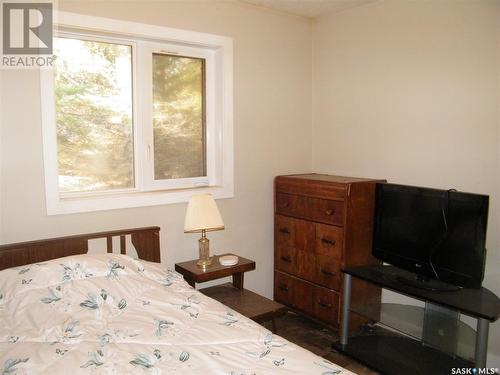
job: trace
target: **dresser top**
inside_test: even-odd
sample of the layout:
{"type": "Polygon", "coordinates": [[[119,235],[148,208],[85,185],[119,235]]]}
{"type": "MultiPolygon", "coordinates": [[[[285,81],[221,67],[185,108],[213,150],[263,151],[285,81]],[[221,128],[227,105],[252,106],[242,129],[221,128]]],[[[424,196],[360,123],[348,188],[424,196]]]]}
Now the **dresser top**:
{"type": "Polygon", "coordinates": [[[351,177],[322,174],[311,173],[307,174],[303,174],[289,175],[277,176],[283,178],[288,178],[308,180],[328,182],[344,184],[356,183],[357,182],[382,181],[382,180],[363,178],[351,177]]]}

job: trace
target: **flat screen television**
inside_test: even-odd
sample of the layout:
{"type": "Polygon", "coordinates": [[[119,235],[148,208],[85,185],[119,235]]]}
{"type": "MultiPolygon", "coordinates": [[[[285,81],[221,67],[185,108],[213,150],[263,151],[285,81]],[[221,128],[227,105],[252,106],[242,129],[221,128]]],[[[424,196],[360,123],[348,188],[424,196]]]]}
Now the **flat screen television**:
{"type": "MultiPolygon", "coordinates": [[[[376,189],[374,228],[373,255],[383,261],[416,274],[424,287],[426,280],[436,280],[453,285],[472,288],[480,288],[483,280],[486,251],[485,247],[489,200],[489,196],[460,192],[453,190],[443,190],[378,182],[376,189]]],[[[432,287],[427,289],[440,289],[432,287]]]]}

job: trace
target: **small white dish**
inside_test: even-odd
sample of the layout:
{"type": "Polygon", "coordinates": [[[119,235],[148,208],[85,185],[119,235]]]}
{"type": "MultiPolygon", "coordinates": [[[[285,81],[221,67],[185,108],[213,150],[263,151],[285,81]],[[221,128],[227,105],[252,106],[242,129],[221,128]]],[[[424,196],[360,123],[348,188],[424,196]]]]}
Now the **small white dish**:
{"type": "Polygon", "coordinates": [[[239,259],[237,256],[233,255],[227,255],[219,258],[219,263],[224,266],[230,266],[235,265],[237,264],[239,259]]]}

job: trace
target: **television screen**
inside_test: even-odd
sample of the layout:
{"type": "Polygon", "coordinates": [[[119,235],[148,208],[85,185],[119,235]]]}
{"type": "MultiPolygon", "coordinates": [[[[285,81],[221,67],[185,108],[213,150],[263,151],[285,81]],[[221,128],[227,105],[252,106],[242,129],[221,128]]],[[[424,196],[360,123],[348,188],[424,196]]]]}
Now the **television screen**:
{"type": "Polygon", "coordinates": [[[483,280],[486,251],[485,247],[488,211],[489,196],[459,192],[452,190],[442,190],[385,183],[379,183],[376,190],[373,255],[382,260],[393,265],[421,275],[459,286],[479,288],[483,280]]]}

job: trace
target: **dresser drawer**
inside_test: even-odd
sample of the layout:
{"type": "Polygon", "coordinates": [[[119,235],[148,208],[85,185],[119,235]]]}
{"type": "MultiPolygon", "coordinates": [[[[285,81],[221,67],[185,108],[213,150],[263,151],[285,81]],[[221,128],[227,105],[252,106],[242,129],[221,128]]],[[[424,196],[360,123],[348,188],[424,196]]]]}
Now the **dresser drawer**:
{"type": "Polygon", "coordinates": [[[340,299],[339,294],[333,291],[320,287],[314,287],[313,294],[313,315],[319,319],[328,323],[334,325],[338,326],[339,322],[339,303],[340,299]]]}
{"type": "Polygon", "coordinates": [[[290,277],[280,272],[275,271],[274,288],[274,297],[276,301],[287,305],[292,306],[293,304],[293,284],[294,280],[290,277]]]}
{"type": "Polygon", "coordinates": [[[344,181],[338,181],[338,183],[331,184],[324,181],[317,181],[293,178],[293,176],[278,176],[275,180],[275,191],[280,192],[285,192],[291,194],[315,196],[319,198],[332,198],[345,199],[347,186],[344,181]]]}
{"type": "Polygon", "coordinates": [[[295,237],[295,226],[294,219],[286,216],[276,215],[275,220],[275,236],[276,248],[275,267],[282,271],[294,274],[296,271],[296,266],[297,262],[296,260],[295,237]]]}
{"type": "Polygon", "coordinates": [[[315,223],[308,221],[297,219],[292,219],[294,223],[295,235],[294,245],[297,250],[306,252],[311,253],[315,253],[316,241],[316,228],[315,223]]]}
{"type": "Polygon", "coordinates": [[[339,290],[340,286],[341,261],[328,256],[301,251],[296,250],[296,262],[295,267],[291,273],[292,275],[297,276],[306,280],[331,289],[339,290]]]}
{"type": "Polygon", "coordinates": [[[280,247],[294,247],[295,231],[295,227],[294,220],[289,217],[279,215],[275,215],[275,233],[276,245],[280,247]]]}
{"type": "Polygon", "coordinates": [[[315,233],[316,239],[316,251],[318,254],[325,255],[332,257],[336,259],[342,259],[342,253],[344,232],[343,228],[338,227],[329,225],[320,224],[316,224],[316,229],[315,233]]]}
{"type": "Polygon", "coordinates": [[[315,223],[282,215],[275,215],[275,239],[276,249],[275,266],[278,270],[289,273],[296,276],[300,276],[311,281],[315,271],[315,257],[314,257],[316,242],[316,232],[315,223]]]}
{"type": "Polygon", "coordinates": [[[293,307],[303,311],[310,314],[313,313],[313,304],[312,306],[313,298],[313,292],[314,286],[309,283],[297,278],[293,278],[293,286],[294,300],[293,307]]]}
{"type": "Polygon", "coordinates": [[[333,257],[322,255],[316,255],[315,274],[314,282],[327,288],[331,289],[340,290],[340,281],[341,265],[340,261],[332,258],[333,257]]]}
{"type": "Polygon", "coordinates": [[[276,195],[276,213],[320,222],[342,226],[343,222],[344,202],[340,201],[290,194],[278,192],[276,195]]]}
{"type": "Polygon", "coordinates": [[[311,252],[301,251],[297,251],[296,256],[297,262],[295,275],[312,282],[315,282],[317,278],[316,271],[317,255],[311,252]]]}
{"type": "Polygon", "coordinates": [[[281,214],[295,216],[297,209],[296,204],[297,206],[297,200],[298,196],[290,194],[282,193],[276,193],[276,200],[275,205],[276,213],[281,214]]]}
{"type": "Polygon", "coordinates": [[[276,301],[298,309],[309,314],[313,314],[313,285],[300,279],[292,277],[279,271],[275,271],[274,297],[276,301]]]}
{"type": "Polygon", "coordinates": [[[275,261],[275,266],[278,270],[286,272],[293,274],[297,274],[297,250],[292,247],[278,246],[277,249],[275,261]]]}
{"type": "Polygon", "coordinates": [[[339,201],[302,196],[297,196],[295,203],[296,211],[295,209],[295,214],[300,217],[329,224],[339,225],[339,226],[343,225],[344,217],[343,218],[344,205],[343,201],[339,201]]]}

